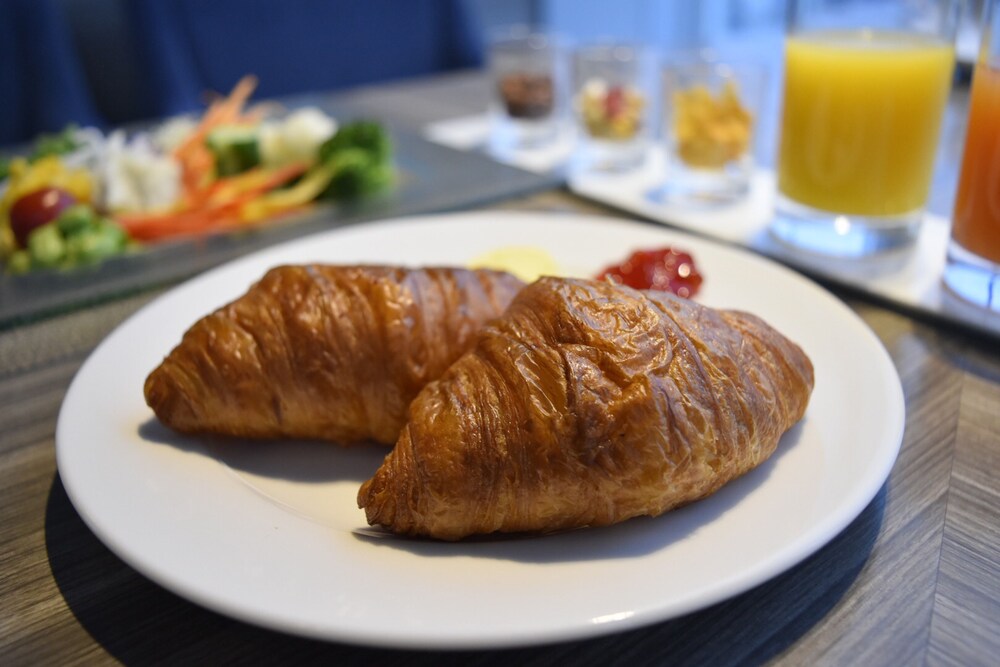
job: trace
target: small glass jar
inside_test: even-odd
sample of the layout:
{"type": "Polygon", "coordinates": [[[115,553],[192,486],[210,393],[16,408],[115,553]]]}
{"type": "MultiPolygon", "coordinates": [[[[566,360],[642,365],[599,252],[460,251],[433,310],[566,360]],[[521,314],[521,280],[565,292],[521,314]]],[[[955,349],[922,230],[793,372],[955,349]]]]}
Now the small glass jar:
{"type": "Polygon", "coordinates": [[[514,27],[495,33],[490,43],[488,62],[493,82],[492,115],[495,144],[515,149],[528,149],[547,146],[557,138],[565,93],[565,53],[556,38],[527,27],[514,27]]]}
{"type": "Polygon", "coordinates": [[[674,57],[663,67],[663,138],[666,166],[664,184],[655,192],[657,200],[697,208],[732,204],[748,196],[755,164],[754,157],[758,125],[766,92],[766,73],[763,67],[749,63],[727,63],[704,55],[674,57]]]}
{"type": "Polygon", "coordinates": [[[649,146],[651,96],[650,91],[651,56],[639,46],[620,44],[602,44],[578,48],[573,59],[573,108],[581,141],[580,146],[582,163],[585,169],[610,172],[620,172],[637,168],[644,163],[649,146]]]}

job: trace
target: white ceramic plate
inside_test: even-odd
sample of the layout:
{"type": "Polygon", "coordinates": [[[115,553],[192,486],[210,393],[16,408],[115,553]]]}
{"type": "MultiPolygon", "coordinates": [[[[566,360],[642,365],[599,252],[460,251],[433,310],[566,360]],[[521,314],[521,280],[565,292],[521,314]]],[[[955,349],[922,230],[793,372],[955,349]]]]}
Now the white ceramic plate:
{"type": "Polygon", "coordinates": [[[878,339],[847,307],[815,284],[767,260],[680,233],[624,221],[588,217],[488,212],[397,220],[348,228],[299,240],[242,259],[189,281],[148,305],[112,333],[88,359],[69,388],[56,428],[58,467],[69,496],[88,525],[119,557],[156,582],[206,607],[252,623],[316,638],[395,647],[496,647],[570,639],[623,630],[680,615],[738,594],[784,571],[824,545],[860,513],[885,481],[901,443],[904,407],[898,375],[878,339]],[[655,519],[641,518],[617,526],[535,538],[493,539],[453,544],[372,536],[355,501],[358,485],[373,473],[385,452],[378,447],[347,449],[315,442],[239,443],[173,436],[154,420],[141,395],[144,378],[198,318],[243,293],[269,266],[288,262],[461,264],[487,250],[522,243],[546,248],[569,274],[588,275],[638,249],[672,244],[691,250],[706,279],[698,300],[713,306],[737,307],[756,312],[802,346],[815,362],[816,386],[805,420],[785,436],[772,460],[705,500],[655,519]]]}

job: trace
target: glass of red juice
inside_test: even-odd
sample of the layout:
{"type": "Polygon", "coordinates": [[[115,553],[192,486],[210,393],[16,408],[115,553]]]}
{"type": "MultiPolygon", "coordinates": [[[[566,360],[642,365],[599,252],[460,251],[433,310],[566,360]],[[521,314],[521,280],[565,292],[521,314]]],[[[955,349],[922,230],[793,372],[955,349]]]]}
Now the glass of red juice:
{"type": "Polygon", "coordinates": [[[1000,0],[988,0],[983,10],[983,33],[979,56],[973,76],[967,131],[943,283],[953,292],[964,300],[993,311],[1000,311],[1000,0]]]}

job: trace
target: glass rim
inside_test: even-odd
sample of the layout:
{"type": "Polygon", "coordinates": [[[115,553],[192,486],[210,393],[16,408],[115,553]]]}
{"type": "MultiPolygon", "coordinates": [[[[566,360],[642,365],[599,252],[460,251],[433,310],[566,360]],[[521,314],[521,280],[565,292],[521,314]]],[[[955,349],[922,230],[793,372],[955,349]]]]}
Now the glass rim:
{"type": "Polygon", "coordinates": [[[763,78],[768,75],[768,68],[763,62],[741,58],[737,59],[722,58],[717,52],[707,50],[682,51],[665,54],[660,63],[661,74],[666,75],[670,73],[707,72],[723,77],[734,78],[756,77],[763,78]]]}
{"type": "MultiPolygon", "coordinates": [[[[884,25],[881,18],[873,20],[875,15],[859,22],[852,18],[849,10],[842,6],[832,7],[829,1],[823,5],[823,11],[809,9],[803,10],[802,6],[806,0],[791,0],[787,3],[784,24],[786,37],[797,36],[826,31],[863,30],[889,31],[933,37],[954,45],[963,11],[968,0],[934,0],[930,2],[916,3],[898,2],[896,6],[907,10],[906,21],[894,20],[892,25],[884,25]],[[913,21],[921,7],[932,7],[937,9],[936,13],[928,15],[934,17],[933,21],[913,21]],[[827,18],[836,17],[816,25],[802,18],[804,16],[821,15],[827,18]]],[[[857,5],[862,0],[853,0],[853,4],[857,5]]]]}
{"type": "Polygon", "coordinates": [[[510,24],[496,27],[489,30],[486,35],[486,43],[488,48],[497,48],[521,46],[527,46],[535,50],[564,48],[567,44],[567,40],[559,34],[547,30],[542,27],[529,24],[510,24]]]}
{"type": "Polygon", "coordinates": [[[641,43],[627,41],[610,40],[588,43],[577,47],[574,52],[574,59],[591,59],[609,62],[630,62],[649,57],[652,51],[649,47],[641,43]]]}
{"type": "Polygon", "coordinates": [[[1000,68],[1000,9],[997,0],[984,0],[980,15],[979,44],[974,64],[994,68],[1000,68]]]}

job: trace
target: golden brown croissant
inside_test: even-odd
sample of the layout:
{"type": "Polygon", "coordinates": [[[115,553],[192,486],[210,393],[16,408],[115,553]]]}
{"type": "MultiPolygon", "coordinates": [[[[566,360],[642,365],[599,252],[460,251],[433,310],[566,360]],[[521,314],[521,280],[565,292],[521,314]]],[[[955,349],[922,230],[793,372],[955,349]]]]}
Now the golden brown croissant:
{"type": "Polygon", "coordinates": [[[655,515],[703,497],[770,457],[783,433],[803,416],[813,385],[812,363],[799,347],[753,315],[735,311],[717,311],[662,292],[643,292],[599,282],[545,278],[523,289],[503,316],[484,328],[475,346],[417,396],[396,446],[357,497],[369,521],[401,534],[430,536],[450,540],[481,533],[558,530],[615,523],[639,515],[655,515]]]}
{"type": "Polygon", "coordinates": [[[145,399],[162,422],[177,431],[248,437],[293,437],[327,439],[344,443],[373,440],[392,444],[406,421],[406,407],[423,386],[438,376],[474,342],[474,336],[485,322],[501,314],[523,284],[510,274],[495,271],[436,268],[415,270],[375,266],[345,267],[312,265],[273,268],[243,296],[193,325],[179,344],[145,382],[145,399]]]}

